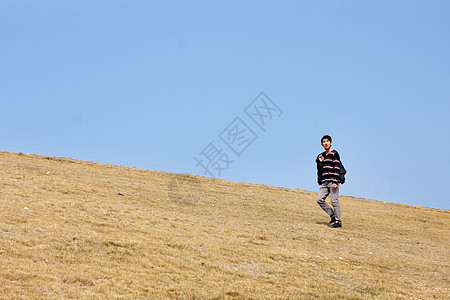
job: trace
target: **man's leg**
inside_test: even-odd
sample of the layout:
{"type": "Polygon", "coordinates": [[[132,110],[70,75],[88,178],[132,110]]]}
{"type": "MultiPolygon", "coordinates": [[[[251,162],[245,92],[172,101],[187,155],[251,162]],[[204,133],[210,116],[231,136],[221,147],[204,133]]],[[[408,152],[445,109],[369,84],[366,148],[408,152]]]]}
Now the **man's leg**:
{"type": "Polygon", "coordinates": [[[329,215],[332,216],[334,213],[332,208],[327,204],[325,200],[328,195],[330,194],[331,184],[332,183],[323,183],[320,187],[318,195],[317,202],[322,209],[329,215]]]}
{"type": "Polygon", "coordinates": [[[339,199],[339,184],[335,189],[331,188],[331,205],[332,205],[334,210],[335,218],[337,221],[341,221],[341,213],[339,199]]]}

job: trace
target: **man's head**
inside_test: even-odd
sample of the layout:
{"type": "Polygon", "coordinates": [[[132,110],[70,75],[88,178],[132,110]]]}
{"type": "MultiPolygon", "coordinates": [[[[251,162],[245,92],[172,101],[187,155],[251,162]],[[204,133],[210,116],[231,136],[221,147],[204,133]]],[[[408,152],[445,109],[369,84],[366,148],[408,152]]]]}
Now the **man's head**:
{"type": "Polygon", "coordinates": [[[332,143],[332,139],[331,136],[327,135],[326,135],[322,137],[321,142],[322,145],[326,150],[331,147],[332,143]]]}
{"type": "Polygon", "coordinates": [[[327,135],[324,135],[321,140],[321,143],[323,143],[324,139],[326,139],[330,142],[332,142],[332,140],[331,136],[327,135]]]}

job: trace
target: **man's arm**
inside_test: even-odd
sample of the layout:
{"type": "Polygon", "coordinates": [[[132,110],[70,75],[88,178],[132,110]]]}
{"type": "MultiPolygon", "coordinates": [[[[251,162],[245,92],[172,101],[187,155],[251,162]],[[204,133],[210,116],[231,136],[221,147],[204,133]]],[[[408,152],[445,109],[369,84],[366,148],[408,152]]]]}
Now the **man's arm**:
{"type": "Polygon", "coordinates": [[[322,152],[321,155],[320,153],[316,159],[316,162],[319,166],[319,164],[321,165],[324,159],[322,152]]]}
{"type": "Polygon", "coordinates": [[[338,174],[336,182],[333,182],[332,187],[334,189],[338,187],[339,179],[340,167],[341,163],[340,162],[340,158],[339,154],[335,151],[335,157],[333,161],[334,168],[334,172],[338,171],[337,172],[337,174],[338,174]]]}
{"type": "Polygon", "coordinates": [[[316,159],[317,171],[317,181],[319,185],[322,183],[321,180],[323,169],[322,171],[323,165],[323,163],[322,163],[324,159],[322,155],[323,154],[319,154],[316,159]]]}

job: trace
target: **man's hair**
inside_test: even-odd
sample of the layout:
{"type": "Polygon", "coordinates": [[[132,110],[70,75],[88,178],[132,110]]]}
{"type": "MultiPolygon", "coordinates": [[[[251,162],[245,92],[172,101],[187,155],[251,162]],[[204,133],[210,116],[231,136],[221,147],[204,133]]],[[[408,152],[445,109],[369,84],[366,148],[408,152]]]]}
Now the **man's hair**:
{"type": "Polygon", "coordinates": [[[321,140],[321,144],[322,143],[324,139],[328,139],[331,143],[332,141],[332,140],[331,136],[327,135],[324,135],[321,140]]]}

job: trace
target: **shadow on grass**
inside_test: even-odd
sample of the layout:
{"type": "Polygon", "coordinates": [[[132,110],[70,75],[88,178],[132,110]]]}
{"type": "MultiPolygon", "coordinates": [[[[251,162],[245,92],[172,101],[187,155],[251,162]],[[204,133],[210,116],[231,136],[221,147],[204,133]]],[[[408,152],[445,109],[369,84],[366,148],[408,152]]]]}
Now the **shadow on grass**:
{"type": "Polygon", "coordinates": [[[329,223],[324,221],[320,221],[315,223],[319,225],[324,225],[328,227],[329,227],[329,223]]]}

